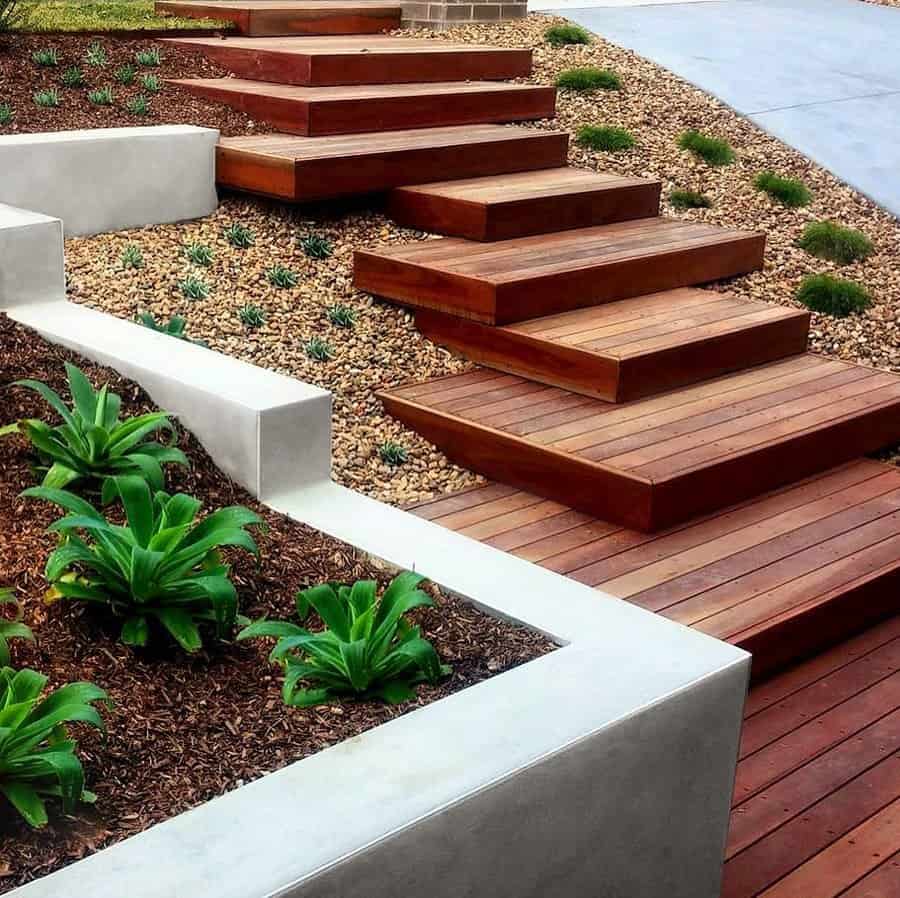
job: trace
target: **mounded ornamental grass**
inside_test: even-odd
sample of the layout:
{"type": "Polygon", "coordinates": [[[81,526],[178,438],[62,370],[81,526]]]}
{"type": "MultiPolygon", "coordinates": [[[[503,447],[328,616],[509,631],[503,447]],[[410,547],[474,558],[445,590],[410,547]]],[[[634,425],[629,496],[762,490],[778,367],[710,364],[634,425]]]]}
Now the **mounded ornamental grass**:
{"type": "Polygon", "coordinates": [[[711,166],[722,166],[732,163],[735,158],[735,154],[731,146],[726,140],[710,137],[695,130],[689,130],[682,133],[678,139],[679,147],[688,150],[711,166]]]}
{"type": "Polygon", "coordinates": [[[230,29],[234,26],[224,21],[209,19],[180,18],[157,16],[154,10],[154,0],[24,0],[20,4],[20,15],[14,23],[15,30],[36,32],[51,31],[80,32],[85,31],[199,29],[217,28],[230,29]]]}
{"type": "Polygon", "coordinates": [[[812,194],[802,181],[796,179],[781,177],[770,171],[764,171],[757,175],[754,181],[756,189],[766,193],[772,198],[789,207],[795,208],[807,205],[812,198],[812,194]]]}
{"type": "Polygon", "coordinates": [[[615,73],[609,70],[592,67],[579,67],[561,72],[556,81],[556,87],[563,89],[585,91],[601,89],[606,90],[620,90],[622,85],[620,77],[615,73]]]}
{"type": "Polygon", "coordinates": [[[573,24],[552,26],[545,31],[544,36],[546,42],[555,47],[578,44],[590,44],[592,40],[591,34],[587,30],[580,26],[573,24]]]}
{"type": "Polygon", "coordinates": [[[669,194],[668,199],[671,205],[677,209],[686,209],[711,208],[713,204],[707,196],[695,191],[680,189],[674,189],[669,194]]]}
{"type": "Polygon", "coordinates": [[[838,317],[844,317],[867,308],[871,303],[871,297],[863,286],[853,281],[834,277],[828,274],[807,276],[802,282],[796,293],[796,299],[810,310],[838,317]]]}
{"type": "Polygon", "coordinates": [[[577,131],[576,141],[579,145],[590,149],[611,152],[622,151],[632,148],[635,144],[635,138],[626,130],[618,127],[608,126],[584,126],[577,131]]]}
{"type": "Polygon", "coordinates": [[[807,224],[802,236],[798,241],[798,246],[814,256],[826,259],[842,265],[865,259],[870,255],[873,249],[872,243],[864,233],[858,230],[841,226],[831,221],[819,221],[807,224]]]}

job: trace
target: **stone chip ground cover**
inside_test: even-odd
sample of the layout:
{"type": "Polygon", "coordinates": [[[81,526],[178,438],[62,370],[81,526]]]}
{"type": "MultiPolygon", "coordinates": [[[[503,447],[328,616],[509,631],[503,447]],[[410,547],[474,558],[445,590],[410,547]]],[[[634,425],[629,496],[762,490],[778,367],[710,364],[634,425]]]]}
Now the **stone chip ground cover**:
{"type": "MultiPolygon", "coordinates": [[[[109,738],[76,727],[89,788],[98,795],[94,808],[83,806],[73,820],[54,815],[46,830],[30,830],[0,802],[0,894],[236,787],[404,713],[552,650],[552,645],[542,636],[487,616],[461,600],[432,591],[439,604],[410,614],[454,673],[436,686],[420,685],[417,699],[396,707],[377,702],[336,702],[308,709],[286,709],[281,703],[280,674],[267,661],[269,646],[260,641],[209,645],[194,657],[159,643],[141,651],[118,643],[119,627],[72,603],[44,604],[43,564],[57,540],[44,529],[61,515],[51,506],[17,497],[22,489],[33,484],[26,441],[17,436],[0,438],[0,584],[13,587],[37,641],[11,643],[14,665],[44,671],[54,687],[73,680],[93,680],[110,694],[114,705],[104,712],[109,738]]],[[[169,467],[169,491],[186,491],[203,500],[206,511],[233,504],[247,504],[265,518],[268,530],[254,533],[262,553],[259,564],[244,552],[228,552],[243,612],[251,617],[292,618],[294,591],[331,579],[347,583],[366,576],[386,585],[393,574],[347,545],[264,508],[220,472],[190,434],[182,433],[180,443],[192,462],[191,470],[169,467]]],[[[6,388],[10,380],[31,376],[47,382],[67,399],[63,360],[76,360],[97,386],[107,381],[123,398],[123,412],[134,415],[151,407],[137,386],[75,357],[0,315],[0,422],[46,415],[46,406],[30,391],[6,388]]]]}
{"type": "MultiPolygon", "coordinates": [[[[325,219],[258,200],[227,198],[217,214],[202,222],[67,242],[72,298],[130,318],[143,309],[166,319],[176,312],[187,316],[189,336],[206,340],[211,347],[272,367],[335,391],[335,478],[381,499],[401,504],[476,482],[475,476],[448,463],[434,448],[384,415],[373,391],[391,384],[461,371],[467,364],[420,338],[405,311],[374,301],[350,286],[353,247],[414,239],[423,236],[397,228],[377,212],[356,212],[325,219]],[[175,288],[186,269],[177,247],[202,235],[205,242],[215,242],[217,259],[208,273],[211,297],[188,306],[175,288]],[[258,243],[242,255],[222,245],[220,230],[235,218],[253,227],[258,243]],[[297,236],[319,230],[335,245],[334,257],[322,262],[305,259],[295,244],[297,236]],[[276,291],[267,284],[263,271],[277,261],[298,272],[298,288],[276,291]],[[140,272],[120,272],[116,266],[125,243],[140,243],[147,263],[140,272]],[[324,311],[337,303],[359,312],[353,329],[339,329],[328,322],[324,311]],[[388,440],[408,449],[408,462],[392,468],[379,460],[378,447],[388,440]],[[242,326],[236,311],[249,302],[266,310],[266,323],[253,331],[242,326]],[[315,336],[327,340],[336,355],[331,362],[316,362],[304,350],[304,343],[315,336]]],[[[710,198],[711,208],[682,209],[665,202],[662,213],[678,218],[763,231],[768,235],[765,269],[719,287],[749,298],[796,306],[794,295],[804,277],[826,271],[865,285],[874,302],[864,313],[840,319],[814,315],[811,345],[812,350],[896,371],[900,369],[900,224],[892,216],[716,100],[641,57],[597,37],[592,44],[551,47],[543,40],[545,29],[565,19],[535,14],[521,22],[457,28],[443,33],[416,31],[416,37],[535,48],[534,83],[553,83],[563,70],[590,66],[615,71],[622,79],[621,91],[559,92],[558,119],[524,126],[575,131],[588,124],[624,128],[635,137],[635,147],[610,154],[571,144],[570,162],[577,167],[662,179],[664,198],[674,190],[692,190],[710,198]],[[810,255],[796,245],[807,223],[827,219],[861,230],[873,241],[874,251],[866,260],[841,267],[810,255]],[[767,170],[802,181],[813,193],[809,205],[789,209],[753,187],[757,174],[767,170]],[[690,129],[729,141],[737,156],[732,164],[714,168],[676,145],[679,135],[690,129]]]]}

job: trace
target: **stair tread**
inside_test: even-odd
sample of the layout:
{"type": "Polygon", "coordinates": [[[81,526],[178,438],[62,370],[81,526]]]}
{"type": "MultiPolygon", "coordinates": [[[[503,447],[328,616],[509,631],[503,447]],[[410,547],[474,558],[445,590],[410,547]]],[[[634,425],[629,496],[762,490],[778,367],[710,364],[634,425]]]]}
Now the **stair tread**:
{"type": "MultiPolygon", "coordinates": [[[[230,48],[291,55],[324,56],[390,55],[394,56],[449,55],[463,51],[468,54],[503,55],[515,56],[531,52],[525,48],[514,48],[383,35],[349,36],[277,36],[256,38],[243,36],[211,37],[180,37],[164,39],[170,42],[204,48],[230,48]]],[[[254,0],[249,8],[255,9],[258,0],[254,0]]],[[[366,9],[370,8],[368,3],[360,4],[366,9]]],[[[221,0],[213,0],[217,5],[221,0]]]]}
{"type": "Polygon", "coordinates": [[[678,621],[752,650],[756,676],[820,648],[831,638],[843,638],[890,611],[900,610],[895,584],[900,565],[900,541],[895,524],[900,512],[900,469],[864,458],[706,516],[651,535],[628,529],[496,482],[411,506],[412,513],[678,621]],[[867,585],[877,590],[869,603],[854,600],[867,585]],[[786,627],[794,627],[804,644],[785,639],[786,627]]]}
{"type": "Polygon", "coordinates": [[[209,8],[213,2],[216,8],[223,9],[255,10],[318,11],[356,9],[364,10],[399,9],[401,4],[386,2],[375,2],[375,0],[167,0],[165,5],[192,8],[209,8]]]}

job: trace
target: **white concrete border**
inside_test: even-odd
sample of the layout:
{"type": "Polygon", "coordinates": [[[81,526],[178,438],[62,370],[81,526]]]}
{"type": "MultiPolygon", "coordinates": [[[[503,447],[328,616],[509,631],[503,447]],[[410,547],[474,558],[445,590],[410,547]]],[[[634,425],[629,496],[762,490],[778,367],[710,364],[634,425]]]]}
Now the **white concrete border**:
{"type": "Polygon", "coordinates": [[[64,252],[62,221],[45,215],[0,204],[0,309],[15,303],[43,302],[65,298],[64,252]]]}

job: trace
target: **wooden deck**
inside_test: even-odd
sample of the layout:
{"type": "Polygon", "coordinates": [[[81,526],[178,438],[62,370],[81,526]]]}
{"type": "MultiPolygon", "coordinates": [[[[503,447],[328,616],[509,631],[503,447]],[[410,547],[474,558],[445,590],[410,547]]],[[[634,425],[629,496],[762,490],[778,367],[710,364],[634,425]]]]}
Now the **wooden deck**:
{"type": "Polygon", "coordinates": [[[628,401],[806,351],[809,314],[800,310],[750,301],[732,295],[690,288],[681,288],[496,328],[467,319],[428,310],[417,310],[416,327],[432,341],[451,348],[467,358],[490,367],[611,402],[628,401]]]}

